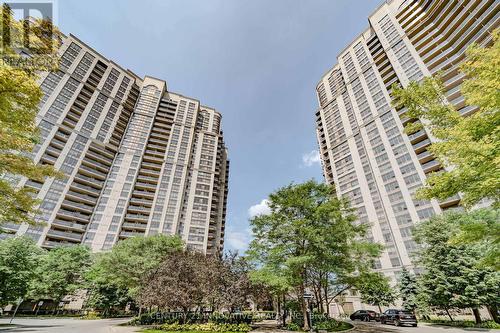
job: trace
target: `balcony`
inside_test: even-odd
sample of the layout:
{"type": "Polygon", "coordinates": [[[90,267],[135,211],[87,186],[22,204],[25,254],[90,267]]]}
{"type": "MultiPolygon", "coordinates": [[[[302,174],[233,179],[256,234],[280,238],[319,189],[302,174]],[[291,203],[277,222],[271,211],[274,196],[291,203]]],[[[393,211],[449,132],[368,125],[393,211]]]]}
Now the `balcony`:
{"type": "Polygon", "coordinates": [[[166,145],[158,145],[151,142],[151,140],[150,140],[147,145],[147,148],[154,149],[161,152],[163,154],[164,154],[166,149],[166,145]]]}
{"type": "Polygon", "coordinates": [[[155,194],[154,192],[145,191],[139,190],[134,190],[132,194],[134,197],[136,196],[148,198],[153,199],[155,194]]]}
{"type": "Polygon", "coordinates": [[[62,217],[73,220],[74,219],[81,222],[89,222],[90,220],[90,215],[83,214],[78,212],[69,211],[62,209],[58,211],[57,215],[58,217],[62,217]]]}
{"type": "Polygon", "coordinates": [[[119,235],[120,237],[125,238],[140,236],[144,236],[144,233],[138,232],[121,231],[119,235]]]}
{"type": "Polygon", "coordinates": [[[427,134],[426,134],[425,130],[422,129],[412,134],[408,135],[408,137],[411,143],[413,144],[423,140],[423,139],[427,138],[427,134]]]}
{"type": "Polygon", "coordinates": [[[76,210],[85,212],[91,215],[95,207],[87,205],[81,203],[77,203],[72,201],[66,200],[64,200],[60,206],[67,207],[70,209],[76,209],[76,210]]]}
{"type": "Polygon", "coordinates": [[[149,219],[149,215],[134,214],[128,213],[127,213],[125,217],[127,220],[131,220],[142,221],[147,223],[148,219],[149,219]]]}
{"type": "Polygon", "coordinates": [[[436,160],[431,160],[431,161],[424,163],[422,166],[424,173],[428,173],[440,169],[441,167],[440,163],[436,160]]]}
{"type": "MultiPolygon", "coordinates": [[[[150,168],[156,170],[161,170],[161,164],[152,163],[148,162],[142,162],[141,167],[150,168]]],[[[163,161],[162,162],[163,164],[163,161]]]]}
{"type": "Polygon", "coordinates": [[[46,150],[46,153],[52,155],[50,156],[58,157],[60,155],[61,151],[62,150],[51,146],[48,146],[46,150]]]}
{"type": "Polygon", "coordinates": [[[150,207],[138,206],[131,205],[128,207],[128,211],[133,212],[143,212],[149,214],[151,210],[151,208],[150,207]]]}
{"type": "Polygon", "coordinates": [[[158,182],[158,177],[153,177],[149,176],[139,175],[137,179],[138,181],[145,182],[151,182],[155,184],[159,183],[158,182]]]}
{"type": "Polygon", "coordinates": [[[71,197],[72,200],[80,201],[86,204],[91,205],[95,205],[97,200],[97,198],[76,192],[70,190],[70,191],[67,192],[67,196],[71,197]]]}
{"type": "MultiPolygon", "coordinates": [[[[163,151],[159,151],[150,149],[146,149],[145,153],[152,156],[153,157],[161,160],[162,162],[165,154],[165,152],[163,151]]],[[[151,148],[148,144],[148,147],[146,148],[151,148]]]]}
{"type": "Polygon", "coordinates": [[[54,165],[57,160],[58,159],[49,155],[43,155],[41,159],[41,161],[42,161],[48,164],[54,165]]]}
{"type": "Polygon", "coordinates": [[[79,182],[77,183],[79,183],[94,187],[98,187],[100,193],[100,189],[102,189],[103,180],[94,178],[78,173],[75,177],[74,180],[79,182]]]}
{"type": "Polygon", "coordinates": [[[46,240],[42,243],[42,247],[47,248],[54,248],[58,247],[71,246],[75,245],[75,243],[69,242],[59,242],[46,240]]]}
{"type": "Polygon", "coordinates": [[[91,176],[101,180],[103,180],[106,178],[107,174],[105,173],[89,167],[85,165],[81,165],[79,169],[80,171],[84,170],[83,171],[82,173],[91,175],[91,176]]]}
{"type": "Polygon", "coordinates": [[[79,224],[74,222],[67,221],[56,219],[51,223],[51,225],[63,228],[67,228],[71,230],[82,231],[82,232],[86,230],[87,226],[88,225],[83,224],[79,224]]]}
{"type": "Polygon", "coordinates": [[[430,160],[434,158],[434,157],[428,150],[424,150],[424,151],[418,154],[417,153],[417,158],[418,158],[420,163],[422,164],[429,161],[430,160]]]}
{"type": "Polygon", "coordinates": [[[74,121],[68,118],[65,118],[62,124],[68,126],[66,127],[74,128],[76,126],[77,122],[78,121],[74,121]]]}
{"type": "Polygon", "coordinates": [[[160,172],[156,170],[146,169],[140,169],[139,174],[140,175],[146,175],[154,177],[157,179],[158,179],[160,172]]]}
{"type": "Polygon", "coordinates": [[[150,200],[141,199],[137,198],[131,198],[130,203],[132,204],[139,205],[143,205],[147,207],[151,207],[152,205],[152,201],[150,200]]]}
{"type": "Polygon", "coordinates": [[[88,185],[84,185],[76,182],[74,182],[71,184],[71,188],[74,192],[76,190],[77,192],[80,191],[85,194],[95,195],[96,196],[100,194],[101,190],[100,188],[96,188],[88,185]]]}
{"type": "Polygon", "coordinates": [[[135,185],[136,188],[144,189],[152,191],[156,191],[157,185],[157,184],[144,183],[140,182],[136,182],[135,185]]]}
{"type": "Polygon", "coordinates": [[[461,199],[459,195],[455,195],[439,202],[440,207],[443,209],[449,208],[449,207],[458,205],[461,199]]]}
{"type": "MultiPolygon", "coordinates": [[[[164,158],[162,157],[158,157],[151,155],[144,155],[143,157],[143,161],[154,162],[152,163],[158,164],[162,164],[164,162],[164,158]]],[[[143,163],[144,165],[144,162],[143,163]]]]}
{"type": "Polygon", "coordinates": [[[147,229],[147,224],[141,223],[137,223],[125,222],[122,224],[122,228],[131,229],[136,229],[144,231],[147,229]]]}
{"type": "Polygon", "coordinates": [[[90,150],[86,153],[86,156],[91,158],[98,162],[106,168],[110,168],[108,167],[112,164],[112,160],[105,157],[90,150]]]}
{"type": "Polygon", "coordinates": [[[421,152],[424,148],[430,145],[431,143],[430,139],[426,139],[418,143],[412,145],[415,152],[417,153],[421,152]]]}
{"type": "Polygon", "coordinates": [[[66,240],[70,240],[79,242],[82,240],[83,234],[84,233],[75,233],[50,229],[47,233],[47,236],[53,238],[66,240]]]}

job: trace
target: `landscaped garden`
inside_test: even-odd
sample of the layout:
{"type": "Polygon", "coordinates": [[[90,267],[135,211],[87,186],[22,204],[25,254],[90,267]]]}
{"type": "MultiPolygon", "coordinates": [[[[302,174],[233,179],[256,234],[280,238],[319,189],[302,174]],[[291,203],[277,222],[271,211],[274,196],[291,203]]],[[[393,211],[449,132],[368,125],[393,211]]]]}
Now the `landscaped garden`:
{"type": "MultiPolygon", "coordinates": [[[[129,324],[136,325],[144,327],[143,333],[162,333],[166,332],[201,333],[206,332],[229,333],[245,333],[259,328],[262,318],[261,312],[251,312],[228,314],[209,314],[189,313],[186,317],[184,314],[172,312],[166,313],[153,313],[144,314],[133,319],[129,324]]],[[[331,332],[343,331],[354,327],[350,324],[320,315],[313,315],[313,330],[316,332],[322,331],[331,332]]],[[[281,328],[285,331],[302,331],[303,323],[300,316],[290,316],[287,324],[281,328]]],[[[271,313],[272,316],[266,315],[265,318],[272,318],[271,324],[276,326],[276,330],[280,329],[277,323],[274,319],[275,313],[271,313]]]]}

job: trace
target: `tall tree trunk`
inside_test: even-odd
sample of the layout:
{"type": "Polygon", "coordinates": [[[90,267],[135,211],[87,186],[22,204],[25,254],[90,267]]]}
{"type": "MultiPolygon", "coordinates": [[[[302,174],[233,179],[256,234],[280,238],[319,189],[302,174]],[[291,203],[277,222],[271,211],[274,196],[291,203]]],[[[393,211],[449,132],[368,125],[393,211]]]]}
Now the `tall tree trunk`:
{"type": "Polygon", "coordinates": [[[450,321],[452,321],[453,323],[454,320],[450,313],[448,308],[445,308],[445,310],[450,319],[450,321]]]}
{"type": "Polygon", "coordinates": [[[379,311],[379,313],[382,313],[382,310],[380,304],[377,304],[379,311]]]}
{"type": "Polygon", "coordinates": [[[328,295],[328,273],[327,275],[323,289],[324,291],[324,296],[326,311],[327,317],[330,317],[330,303],[328,295]]]}
{"type": "Polygon", "coordinates": [[[491,305],[487,307],[491,317],[496,323],[500,323],[500,319],[498,315],[498,307],[495,305],[491,305]]]}
{"type": "Polygon", "coordinates": [[[278,321],[278,323],[281,315],[281,302],[279,294],[276,298],[277,306],[277,318],[276,318],[278,321]]]}
{"type": "Polygon", "coordinates": [[[480,324],[482,322],[479,310],[478,308],[472,308],[473,313],[475,318],[476,324],[480,324]]]}
{"type": "Polygon", "coordinates": [[[286,307],[286,296],[287,295],[283,294],[283,311],[282,322],[282,326],[285,327],[286,325],[287,310],[286,307]]]}
{"type": "MultiPolygon", "coordinates": [[[[303,330],[305,331],[309,331],[310,329],[309,323],[308,320],[308,312],[306,300],[304,299],[305,287],[303,281],[300,285],[299,289],[299,293],[298,297],[300,301],[301,305],[302,314],[304,323],[303,330]]],[[[301,274],[304,276],[304,273],[301,274]]]]}

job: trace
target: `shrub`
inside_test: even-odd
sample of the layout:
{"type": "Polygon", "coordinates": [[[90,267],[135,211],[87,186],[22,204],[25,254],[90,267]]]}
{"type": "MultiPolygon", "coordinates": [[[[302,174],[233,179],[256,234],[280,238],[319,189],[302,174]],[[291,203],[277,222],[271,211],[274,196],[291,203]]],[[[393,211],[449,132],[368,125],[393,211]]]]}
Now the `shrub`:
{"type": "Polygon", "coordinates": [[[314,330],[317,332],[320,330],[325,330],[329,332],[343,331],[352,327],[352,325],[344,322],[338,321],[334,319],[330,318],[324,317],[322,319],[316,322],[313,321],[314,330]]]}
{"type": "Polygon", "coordinates": [[[291,322],[287,324],[285,328],[287,329],[285,330],[294,331],[300,331],[301,329],[301,327],[297,324],[293,322],[291,322]]]}
{"type": "Polygon", "coordinates": [[[161,325],[161,330],[166,331],[187,331],[210,332],[249,332],[252,328],[247,324],[218,324],[214,323],[198,324],[179,324],[176,323],[172,324],[167,324],[161,325]]]}
{"type": "Polygon", "coordinates": [[[244,323],[248,324],[252,323],[253,318],[253,314],[251,313],[234,313],[230,314],[214,313],[209,317],[209,321],[214,323],[221,324],[237,324],[244,323]]]}
{"type": "Polygon", "coordinates": [[[147,325],[162,324],[169,323],[167,324],[176,323],[180,320],[178,316],[170,316],[163,314],[159,312],[151,312],[149,313],[144,313],[132,319],[129,323],[129,325],[147,325]]]}

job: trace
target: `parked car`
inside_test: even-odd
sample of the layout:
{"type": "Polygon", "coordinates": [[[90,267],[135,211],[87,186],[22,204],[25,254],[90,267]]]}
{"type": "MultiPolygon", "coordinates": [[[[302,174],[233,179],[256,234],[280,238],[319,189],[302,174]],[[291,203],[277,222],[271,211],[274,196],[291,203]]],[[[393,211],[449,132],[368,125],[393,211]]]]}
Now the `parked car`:
{"type": "Polygon", "coordinates": [[[385,324],[391,323],[397,326],[410,325],[416,327],[417,325],[417,320],[415,316],[412,312],[404,310],[398,309],[387,309],[380,317],[380,323],[385,324]]]}
{"type": "Polygon", "coordinates": [[[350,315],[350,319],[354,321],[355,320],[370,321],[372,320],[379,321],[379,314],[374,311],[368,310],[358,310],[350,315]]]}

